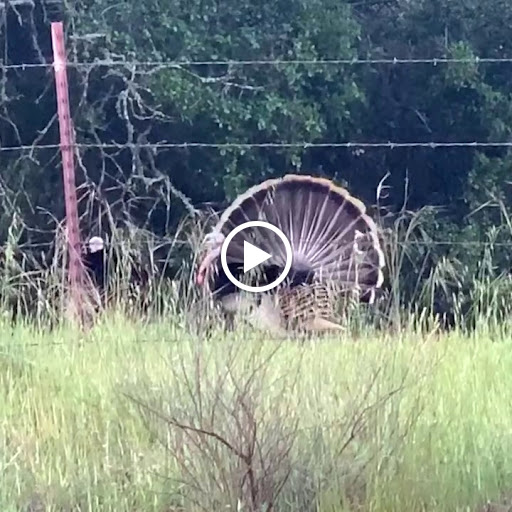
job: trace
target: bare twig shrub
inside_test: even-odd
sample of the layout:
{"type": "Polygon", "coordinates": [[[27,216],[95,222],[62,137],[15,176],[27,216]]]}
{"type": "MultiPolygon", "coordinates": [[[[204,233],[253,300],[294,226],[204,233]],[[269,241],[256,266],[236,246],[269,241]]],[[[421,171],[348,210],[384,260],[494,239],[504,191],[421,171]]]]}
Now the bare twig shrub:
{"type": "Polygon", "coordinates": [[[313,355],[306,346],[300,348],[286,341],[270,342],[237,338],[176,346],[169,367],[169,378],[164,384],[136,384],[137,391],[126,395],[135,402],[147,425],[169,457],[168,491],[172,505],[187,510],[244,510],[254,512],[278,510],[316,510],[320,501],[333,499],[331,493],[337,488],[336,502],[339,506],[346,500],[354,504],[363,498],[371,482],[368,475],[379,474],[394,469],[404,437],[409,433],[422,410],[418,392],[418,405],[407,418],[402,414],[400,404],[405,387],[419,384],[421,373],[387,360],[361,361],[360,380],[347,380],[341,395],[315,397],[315,391],[332,394],[333,388],[319,383],[315,390],[306,388],[302,380],[311,378],[304,366],[304,357],[313,355]],[[333,410],[324,409],[331,402],[333,410]]]}
{"type": "Polygon", "coordinates": [[[203,510],[242,510],[253,511],[274,510],[276,501],[291,474],[291,452],[296,439],[298,421],[293,412],[289,397],[297,377],[296,371],[276,379],[269,374],[269,362],[279,348],[275,346],[270,351],[238,343],[231,343],[228,350],[222,352],[225,357],[213,359],[213,353],[206,355],[200,347],[178,357],[167,385],[173,397],[167,402],[135,398],[151,427],[160,424],[157,430],[172,459],[178,474],[176,480],[184,484],[183,499],[203,510]]]}

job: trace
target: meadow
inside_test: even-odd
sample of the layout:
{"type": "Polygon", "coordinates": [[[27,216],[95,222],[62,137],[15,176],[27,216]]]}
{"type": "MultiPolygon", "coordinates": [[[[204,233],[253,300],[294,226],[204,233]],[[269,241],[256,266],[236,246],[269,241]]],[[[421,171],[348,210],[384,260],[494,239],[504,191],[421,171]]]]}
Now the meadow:
{"type": "Polygon", "coordinates": [[[306,340],[273,340],[249,330],[201,338],[169,320],[147,323],[112,312],[85,334],[68,325],[49,332],[22,324],[0,326],[0,510],[5,511],[215,511],[226,510],[251,511],[506,511],[507,494],[512,492],[512,329],[480,326],[471,334],[418,331],[412,327],[395,332],[370,329],[360,333],[306,340]]]}

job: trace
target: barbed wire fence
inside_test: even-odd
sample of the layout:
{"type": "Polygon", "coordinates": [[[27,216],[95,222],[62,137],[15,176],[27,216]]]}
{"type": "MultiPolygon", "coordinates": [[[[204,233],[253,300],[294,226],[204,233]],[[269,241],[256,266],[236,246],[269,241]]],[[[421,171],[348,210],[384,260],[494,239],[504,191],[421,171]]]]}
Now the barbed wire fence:
{"type": "MultiPolygon", "coordinates": [[[[182,169],[170,176],[168,166],[162,170],[158,160],[164,151],[178,151],[187,158],[201,158],[201,150],[214,152],[222,158],[226,151],[235,151],[384,150],[418,149],[437,151],[445,149],[510,149],[512,141],[467,140],[457,141],[429,140],[405,141],[327,141],[303,140],[248,142],[238,140],[214,141],[192,140],[193,130],[182,136],[160,128],[159,140],[150,142],[156,123],[159,127],[172,124],[173,114],[150,102],[151,89],[147,79],[165,71],[181,73],[202,84],[253,92],[256,86],[236,81],[236,71],[242,68],[325,68],[355,66],[428,66],[433,68],[458,64],[477,65],[512,65],[512,58],[367,58],[312,60],[307,59],[154,61],[115,59],[99,59],[89,62],[67,61],[66,67],[70,75],[74,127],[77,135],[72,147],[77,161],[81,237],[106,233],[119,243],[129,238],[129,243],[118,246],[123,250],[129,247],[135,254],[143,244],[166,254],[168,264],[170,248],[177,254],[171,257],[175,266],[183,253],[190,249],[190,237],[186,231],[177,229],[177,220],[187,215],[194,219],[204,212],[180,186],[180,179],[173,179],[182,169]],[[120,135],[118,142],[106,142],[103,135],[108,125],[116,125],[120,135]],[[104,97],[90,97],[90,89],[103,81],[105,85],[104,97]],[[199,74],[201,68],[216,69],[214,76],[199,74]],[[108,110],[107,119],[94,118],[103,110],[108,110]],[[167,141],[166,137],[175,139],[184,138],[189,140],[167,141]],[[108,80],[116,82],[115,89],[108,80]]],[[[52,97],[55,62],[43,62],[10,64],[6,50],[0,66],[2,93],[7,100],[3,107],[2,122],[12,127],[6,142],[0,137],[0,161],[8,176],[2,177],[0,183],[4,214],[4,237],[13,236],[19,247],[26,251],[55,250],[56,239],[62,245],[64,200],[53,196],[54,191],[44,191],[43,182],[36,192],[30,182],[22,183],[24,188],[16,189],[15,184],[23,180],[11,178],[17,173],[33,180],[47,173],[55,180],[56,169],[60,169],[60,151],[63,145],[58,143],[58,119],[56,106],[52,115],[41,123],[37,120],[36,136],[29,140],[12,119],[7,107],[12,101],[6,91],[20,76],[35,72],[46,80],[34,104],[36,116],[38,103],[55,101],[52,97]],[[41,215],[48,221],[41,222],[41,215]]],[[[509,247],[512,242],[479,240],[432,240],[404,240],[403,245],[431,247],[509,247]]],[[[200,218],[206,223],[211,212],[200,218]]],[[[17,107],[22,108],[23,101],[18,97],[17,107]]]]}

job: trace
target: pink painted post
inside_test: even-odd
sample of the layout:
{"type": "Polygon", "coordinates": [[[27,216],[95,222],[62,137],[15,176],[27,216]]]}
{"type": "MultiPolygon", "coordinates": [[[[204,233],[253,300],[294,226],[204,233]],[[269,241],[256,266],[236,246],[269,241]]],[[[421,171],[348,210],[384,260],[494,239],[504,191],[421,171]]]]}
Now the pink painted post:
{"type": "Polygon", "coordinates": [[[51,30],[53,51],[58,113],[59,120],[60,144],[62,159],[66,215],[66,222],[68,243],[70,296],[73,313],[77,315],[80,322],[82,318],[82,297],[83,273],[84,269],[82,264],[75,175],[74,152],[74,134],[70,112],[67,73],[67,63],[63,27],[63,22],[51,22],[51,30]]]}

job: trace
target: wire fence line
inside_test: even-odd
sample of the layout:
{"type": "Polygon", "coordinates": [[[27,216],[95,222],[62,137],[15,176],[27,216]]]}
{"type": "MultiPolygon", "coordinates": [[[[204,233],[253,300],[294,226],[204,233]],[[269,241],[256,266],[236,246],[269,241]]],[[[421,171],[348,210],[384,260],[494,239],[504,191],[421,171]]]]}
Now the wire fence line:
{"type": "MultiPolygon", "coordinates": [[[[78,346],[82,346],[86,343],[90,344],[94,340],[88,340],[85,342],[82,340],[77,340],[75,337],[65,341],[30,342],[24,342],[4,343],[0,344],[0,347],[7,348],[26,348],[41,347],[64,346],[68,347],[72,345],[78,346]]],[[[142,344],[165,345],[171,343],[181,342],[181,338],[177,337],[172,338],[165,338],[146,340],[134,340],[132,344],[135,345],[142,344]]],[[[274,342],[278,340],[270,340],[274,342]]]]}
{"type": "MultiPolygon", "coordinates": [[[[214,149],[272,149],[345,148],[377,149],[422,148],[512,148],[512,141],[421,141],[405,142],[391,141],[369,142],[365,141],[325,142],[270,142],[254,143],[234,142],[212,143],[196,141],[198,142],[120,143],[74,143],[72,147],[84,149],[120,150],[124,148],[139,149],[191,149],[195,148],[214,149]]],[[[381,58],[321,59],[315,60],[311,59],[235,60],[182,60],[160,61],[96,60],[92,62],[67,62],[67,67],[79,69],[92,69],[100,66],[134,68],[140,67],[153,68],[180,68],[184,66],[269,66],[292,65],[319,66],[348,65],[365,65],[446,64],[476,64],[485,63],[512,64],[512,57],[477,57],[470,58],[381,58]]],[[[0,152],[28,151],[58,149],[68,149],[60,144],[30,144],[2,147],[0,141],[0,152]]],[[[37,68],[53,68],[55,63],[42,62],[38,63],[14,64],[0,64],[0,70],[23,70],[37,68]]]]}
{"type": "Polygon", "coordinates": [[[485,246],[490,247],[512,247],[512,242],[497,242],[478,240],[455,241],[451,240],[441,241],[424,241],[412,240],[410,241],[402,241],[395,242],[399,245],[404,246],[453,246],[471,247],[472,246],[481,247],[485,246]]]}
{"type": "MultiPolygon", "coordinates": [[[[286,149],[329,148],[359,148],[376,149],[381,148],[392,149],[420,147],[433,149],[440,148],[459,148],[463,147],[474,148],[512,148],[512,141],[496,141],[438,142],[434,141],[418,142],[351,142],[327,142],[323,143],[305,142],[278,142],[256,143],[227,142],[223,143],[190,142],[172,143],[76,143],[71,147],[85,149],[114,149],[118,150],[126,148],[135,149],[182,149],[199,148],[222,149],[263,149],[267,148],[286,149]]],[[[43,150],[69,148],[59,144],[36,144],[32,145],[0,146],[0,152],[31,151],[38,149],[43,150]]]]}
{"type": "MultiPolygon", "coordinates": [[[[99,66],[132,68],[137,67],[144,67],[165,69],[166,68],[179,68],[185,66],[272,66],[301,65],[307,66],[372,65],[401,65],[410,64],[414,65],[427,64],[433,65],[448,64],[512,64],[512,57],[477,57],[468,58],[396,58],[368,58],[322,59],[279,59],[263,60],[259,59],[253,60],[183,60],[155,61],[145,60],[141,61],[133,60],[97,60],[89,62],[80,62],[68,61],[66,67],[80,69],[92,69],[99,66]]],[[[55,64],[46,62],[38,63],[12,64],[0,64],[0,70],[21,70],[37,68],[52,68],[55,64]]]]}
{"type": "MultiPolygon", "coordinates": [[[[22,342],[0,343],[0,349],[7,349],[38,348],[61,347],[68,349],[70,347],[80,347],[98,345],[104,341],[100,340],[96,340],[91,338],[85,339],[78,339],[75,337],[64,341],[22,342]]],[[[172,344],[180,343],[183,341],[183,337],[177,336],[171,337],[161,337],[157,339],[140,339],[129,342],[123,342],[123,346],[129,345],[133,346],[142,345],[157,345],[164,346],[172,344]]],[[[269,342],[282,342],[287,339],[270,336],[265,336],[264,339],[269,342]]]]}
{"type": "MultiPolygon", "coordinates": [[[[480,240],[420,240],[401,241],[394,240],[392,243],[402,247],[410,247],[415,246],[422,247],[441,246],[474,247],[512,247],[512,242],[500,242],[480,240]]],[[[44,243],[35,243],[27,244],[27,246],[20,246],[21,249],[29,248],[32,249],[43,249],[51,246],[53,242],[46,242],[44,243]]],[[[178,245],[175,240],[170,240],[169,244],[176,246],[178,245]]],[[[181,243],[186,245],[186,242],[181,243]]]]}
{"type": "MultiPolygon", "coordinates": [[[[424,240],[418,240],[402,241],[398,240],[392,242],[401,246],[418,246],[422,247],[435,246],[442,246],[483,247],[512,247],[512,242],[499,242],[480,240],[424,240]]],[[[48,242],[44,243],[36,243],[30,244],[29,248],[40,248],[42,249],[52,244],[52,242],[48,242]]],[[[177,245],[176,240],[170,240],[169,244],[177,245]]],[[[22,245],[20,248],[24,248],[22,245]]],[[[511,186],[512,182],[510,182],[511,186]]]]}
{"type": "MultiPolygon", "coordinates": [[[[75,337],[68,340],[58,341],[32,342],[34,341],[18,342],[10,342],[0,343],[0,348],[23,348],[46,347],[68,347],[73,345],[79,347],[83,346],[86,344],[90,345],[96,341],[92,339],[84,340],[79,340],[75,337]]],[[[177,343],[181,342],[183,338],[177,335],[169,337],[162,337],[155,339],[137,339],[128,343],[132,345],[167,345],[173,343],[177,343]]],[[[282,338],[269,337],[265,337],[266,340],[275,342],[282,341],[282,338]]]]}

